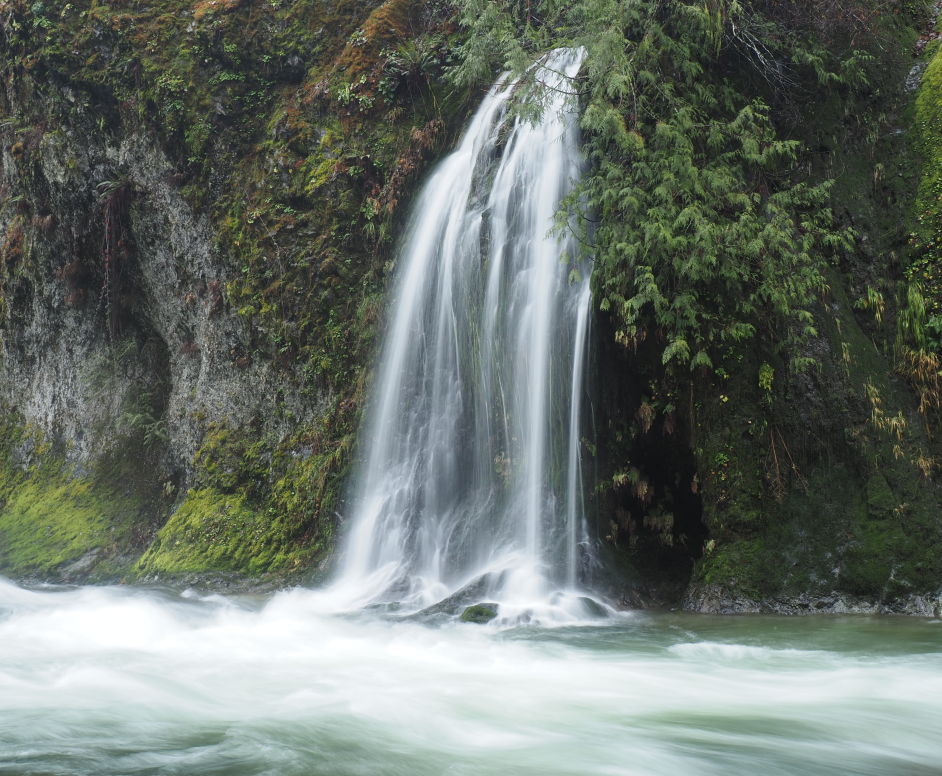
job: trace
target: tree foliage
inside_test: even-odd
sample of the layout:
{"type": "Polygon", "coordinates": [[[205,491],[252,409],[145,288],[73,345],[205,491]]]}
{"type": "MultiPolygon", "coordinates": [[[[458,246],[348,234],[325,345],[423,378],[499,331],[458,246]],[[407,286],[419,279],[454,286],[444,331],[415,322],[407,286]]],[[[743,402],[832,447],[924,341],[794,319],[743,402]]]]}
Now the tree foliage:
{"type": "Polygon", "coordinates": [[[576,3],[464,0],[461,17],[469,33],[454,80],[462,84],[489,77],[495,66],[524,75],[537,52],[551,45],[583,46],[587,55],[573,90],[579,98],[589,171],[560,211],[559,228],[574,228],[594,260],[593,280],[600,309],[612,313],[618,341],[633,346],[655,333],[665,367],[711,367],[717,348],[752,337],[764,324],[791,353],[793,366],[804,363],[797,346],[815,333],[808,307],[815,296],[824,293],[827,256],[849,245],[852,234],[834,228],[829,205],[829,182],[812,183],[800,141],[782,137],[772,120],[768,101],[789,99],[802,82],[840,86],[861,83],[866,55],[853,48],[851,34],[839,60],[814,36],[815,28],[781,21],[777,2],[741,5],[733,0],[710,0],[701,6],[674,0],[580,0],[576,3]]]}

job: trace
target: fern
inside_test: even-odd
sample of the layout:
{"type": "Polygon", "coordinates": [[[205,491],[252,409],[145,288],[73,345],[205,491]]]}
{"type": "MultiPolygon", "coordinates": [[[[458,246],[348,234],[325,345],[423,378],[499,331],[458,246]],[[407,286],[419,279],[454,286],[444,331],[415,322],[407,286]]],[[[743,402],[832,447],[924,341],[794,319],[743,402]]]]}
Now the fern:
{"type": "Polygon", "coordinates": [[[768,107],[744,79],[739,85],[716,73],[719,53],[760,74],[775,90],[793,89],[800,79],[851,87],[862,82],[866,55],[852,50],[840,61],[810,36],[774,20],[785,11],[772,3],[752,5],[716,0],[701,5],[643,0],[580,0],[564,5],[553,0],[523,4],[505,0],[463,0],[460,15],[467,32],[462,61],[452,72],[453,82],[464,86],[489,77],[496,66],[525,79],[533,74],[528,64],[548,45],[583,45],[588,55],[571,91],[581,102],[581,124],[590,169],[563,204],[556,223],[560,232],[575,228],[584,254],[594,260],[593,283],[600,310],[613,316],[616,341],[629,345],[658,342],[666,370],[712,368],[721,348],[753,338],[760,323],[776,332],[780,346],[792,352],[793,367],[807,366],[798,355],[800,344],[815,336],[809,304],[827,291],[825,276],[829,255],[852,246],[853,232],[834,228],[829,203],[830,182],[813,184],[801,159],[800,143],[778,137],[768,107]],[[783,56],[793,64],[780,68],[783,56]]]}

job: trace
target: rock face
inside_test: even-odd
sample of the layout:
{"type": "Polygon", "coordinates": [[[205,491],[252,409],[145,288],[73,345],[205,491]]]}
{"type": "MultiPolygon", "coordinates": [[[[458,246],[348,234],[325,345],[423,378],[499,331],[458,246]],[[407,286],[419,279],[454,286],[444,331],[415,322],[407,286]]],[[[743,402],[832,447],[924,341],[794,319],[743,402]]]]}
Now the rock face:
{"type": "Polygon", "coordinates": [[[174,167],[152,135],[139,131],[113,137],[93,130],[87,115],[49,130],[41,121],[24,142],[16,126],[36,122],[44,108],[7,83],[2,143],[0,234],[7,236],[3,248],[3,318],[0,333],[0,403],[4,408],[9,457],[4,475],[7,511],[0,521],[0,570],[49,578],[80,579],[123,575],[197,481],[195,460],[209,430],[221,429],[266,443],[256,454],[265,456],[302,428],[310,428],[327,410],[329,391],[299,393],[300,380],[293,367],[257,355],[250,324],[228,304],[227,285],[234,274],[227,254],[218,248],[208,215],[194,210],[175,185],[174,167]],[[129,498],[111,524],[78,531],[81,539],[46,538],[35,521],[57,519],[41,506],[45,497],[36,495],[17,512],[23,485],[49,493],[77,478],[93,484],[89,493],[68,496],[73,507],[96,509],[91,492],[109,500],[129,498]],[[52,558],[43,563],[26,549],[35,542],[56,545],[52,558]]]}
{"type": "Polygon", "coordinates": [[[202,4],[190,11],[159,2],[135,9],[74,3],[60,9],[14,0],[0,20],[4,75],[0,109],[0,574],[40,579],[217,578],[236,585],[239,575],[277,579],[321,568],[331,552],[379,325],[391,244],[423,168],[444,147],[467,113],[466,93],[447,94],[440,76],[448,55],[447,8],[405,0],[295,5],[202,4]],[[422,78],[389,53],[407,41],[422,58],[422,78]]]}
{"type": "Polygon", "coordinates": [[[216,249],[206,214],[196,215],[172,183],[172,166],[153,140],[134,133],[112,146],[100,135],[69,128],[43,133],[34,150],[15,158],[9,152],[15,138],[8,129],[3,132],[3,183],[8,200],[35,203],[48,214],[26,218],[10,206],[0,214],[0,231],[22,231],[22,255],[6,265],[6,325],[2,333],[3,358],[0,364],[0,399],[45,436],[63,442],[68,462],[84,467],[115,445],[123,414],[152,411],[151,423],[162,420],[167,443],[160,465],[184,487],[192,484],[192,461],[209,423],[244,428],[254,419],[262,424],[257,433],[284,439],[297,423],[310,422],[325,405],[300,400],[288,374],[276,373],[269,361],[252,358],[247,326],[225,301],[225,289],[232,273],[225,256],[216,249]],[[108,209],[101,188],[114,180],[129,189],[124,212],[116,213],[112,231],[122,230],[120,244],[106,257],[104,221],[108,209]],[[112,279],[105,279],[105,260],[115,265],[112,279]],[[159,406],[141,407],[141,398],[159,406]]]}
{"type": "Polygon", "coordinates": [[[901,614],[925,617],[942,617],[942,590],[932,595],[913,595],[907,598],[884,601],[860,598],[837,591],[822,595],[803,593],[796,596],[786,596],[754,600],[729,592],[716,585],[692,586],[682,604],[685,610],[711,614],[753,614],[757,613],[787,615],[838,614],[901,614]]]}
{"type": "MultiPolygon", "coordinates": [[[[69,4],[54,15],[42,3],[8,0],[0,24],[4,77],[0,94],[0,575],[43,580],[216,580],[230,588],[319,574],[329,562],[370,379],[395,239],[423,170],[459,133],[474,97],[445,85],[444,70],[459,54],[460,36],[449,5],[400,0],[314,4],[199,4],[196,9],[69,4]]],[[[857,234],[854,248],[835,252],[822,296],[810,306],[815,332],[798,355],[813,367],[792,371],[769,317],[746,348],[733,342],[715,369],[698,371],[683,395],[662,395],[665,372],[652,337],[632,348],[618,342],[605,311],[593,311],[592,422],[587,421],[583,471],[599,559],[594,586],[623,607],[680,606],[700,612],[893,612],[938,616],[942,578],[942,502],[938,413],[924,413],[928,382],[901,368],[895,343],[908,310],[908,277],[922,278],[926,318],[940,324],[938,176],[941,56],[934,48],[911,66],[912,27],[890,19],[886,60],[850,113],[841,90],[820,90],[795,110],[798,142],[809,150],[808,181],[831,180],[831,211],[857,234]]],[[[455,610],[485,597],[444,603],[455,610]]]]}

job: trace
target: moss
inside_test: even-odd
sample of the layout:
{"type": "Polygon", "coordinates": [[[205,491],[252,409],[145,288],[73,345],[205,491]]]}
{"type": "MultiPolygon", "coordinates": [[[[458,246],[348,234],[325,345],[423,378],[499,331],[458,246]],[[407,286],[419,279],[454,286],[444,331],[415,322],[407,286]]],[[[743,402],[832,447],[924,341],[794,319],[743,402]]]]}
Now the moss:
{"type": "Polygon", "coordinates": [[[498,613],[496,604],[478,604],[467,607],[460,616],[460,621],[478,624],[484,624],[492,620],[497,617],[498,613]]]}
{"type": "Polygon", "coordinates": [[[867,480],[866,489],[866,495],[869,513],[875,516],[888,516],[899,505],[899,501],[894,495],[885,477],[879,472],[873,472],[867,480]]]}
{"type": "Polygon", "coordinates": [[[35,430],[24,426],[16,414],[8,410],[0,427],[0,573],[17,577],[105,580],[124,574],[149,541],[161,519],[160,491],[148,463],[120,448],[113,450],[88,471],[79,471],[67,464],[64,450],[35,430]]]}
{"type": "Polygon", "coordinates": [[[239,430],[212,424],[194,458],[196,487],[191,489],[135,569],[136,575],[179,574],[225,571],[254,576],[297,571],[323,559],[332,547],[334,518],[351,458],[355,429],[359,416],[355,401],[338,399],[316,428],[300,430],[298,434],[276,445],[269,440],[254,437],[249,430],[239,430]]]}
{"type": "Polygon", "coordinates": [[[417,0],[388,0],[372,12],[362,27],[353,33],[337,63],[348,81],[352,83],[371,75],[376,62],[387,49],[401,45],[416,33],[412,22],[420,15],[417,0]]]}
{"type": "Polygon", "coordinates": [[[231,493],[240,485],[257,482],[265,477],[269,468],[268,449],[262,440],[252,439],[246,430],[235,430],[224,425],[210,424],[203,440],[203,444],[193,458],[198,472],[197,481],[208,485],[224,493],[231,493]]]}
{"type": "Polygon", "coordinates": [[[747,595],[760,596],[762,587],[761,576],[757,573],[756,564],[763,556],[763,548],[761,542],[754,540],[739,540],[718,547],[712,552],[705,555],[699,567],[699,577],[708,584],[721,586],[726,589],[741,591],[747,595]]]}
{"type": "Polygon", "coordinates": [[[852,535],[840,580],[841,588],[857,594],[863,594],[886,600],[937,589],[942,573],[942,531],[938,519],[940,505],[936,499],[913,500],[894,511],[889,520],[867,521],[860,525],[852,535]]]}
{"type": "Polygon", "coordinates": [[[924,56],[928,61],[915,101],[915,114],[913,123],[919,150],[923,158],[910,235],[910,264],[906,275],[911,279],[918,281],[923,289],[928,315],[942,315],[942,47],[931,47],[924,56]]]}
{"type": "Polygon", "coordinates": [[[0,260],[5,265],[14,265],[21,261],[23,256],[23,232],[21,223],[21,219],[18,217],[12,220],[8,229],[2,246],[0,246],[0,260]]]}
{"type": "Polygon", "coordinates": [[[892,534],[899,534],[899,528],[895,526],[888,528],[878,525],[866,525],[858,529],[858,540],[849,547],[844,559],[844,567],[841,580],[841,588],[853,594],[880,598],[892,572],[894,549],[890,540],[892,534]]]}
{"type": "MultiPolygon", "coordinates": [[[[795,486],[780,504],[775,504],[750,538],[734,538],[743,531],[729,533],[698,565],[696,578],[756,600],[807,593],[827,594],[836,589],[874,600],[886,601],[936,589],[942,574],[942,528],[938,519],[940,505],[930,486],[919,482],[916,490],[902,495],[894,491],[887,478],[876,472],[880,502],[875,509],[869,488],[860,488],[861,476],[845,464],[819,466],[809,471],[805,487],[795,486]]],[[[899,467],[904,469],[912,464],[901,461],[899,467]]]]}
{"type": "Polygon", "coordinates": [[[0,568],[14,576],[46,576],[92,552],[97,562],[100,553],[111,556],[118,553],[119,546],[125,545],[134,520],[129,520],[139,505],[116,491],[100,487],[88,479],[70,479],[66,476],[50,480],[39,477],[25,482],[15,489],[0,516],[0,568]]]}
{"type": "Polygon", "coordinates": [[[227,494],[209,488],[188,491],[185,499],[136,566],[134,571],[140,575],[224,571],[239,571],[254,576],[281,571],[290,571],[310,562],[314,549],[277,539],[285,534],[280,516],[260,511],[241,494],[227,494]]]}

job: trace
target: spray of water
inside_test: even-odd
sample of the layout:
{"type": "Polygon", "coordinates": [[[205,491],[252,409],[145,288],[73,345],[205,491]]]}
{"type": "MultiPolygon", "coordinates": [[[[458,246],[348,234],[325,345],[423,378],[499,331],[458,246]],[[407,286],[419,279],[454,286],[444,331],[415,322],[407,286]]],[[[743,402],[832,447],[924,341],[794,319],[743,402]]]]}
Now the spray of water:
{"type": "Polygon", "coordinates": [[[584,57],[581,50],[557,50],[536,66],[550,96],[539,122],[513,119],[507,109],[519,84],[502,78],[487,94],[458,148],[443,161],[420,194],[402,251],[372,415],[365,431],[365,462],[356,487],[355,507],[338,588],[350,599],[396,601],[412,609],[427,606],[472,583],[481,596],[527,611],[540,602],[579,609],[578,588],[586,549],[579,449],[583,366],[590,299],[587,277],[570,283],[568,261],[575,251],[571,239],[552,233],[555,213],[580,173],[577,126],[566,92],[584,57]]]}
{"type": "Polygon", "coordinates": [[[0,579],[0,774],[301,776],[596,775],[801,776],[939,774],[942,753],[942,625],[937,620],[860,618],[716,618],[668,613],[623,615],[603,627],[503,629],[445,620],[438,629],[368,611],[324,617],[319,592],[296,588],[263,600],[117,587],[27,591],[0,579]]]}

